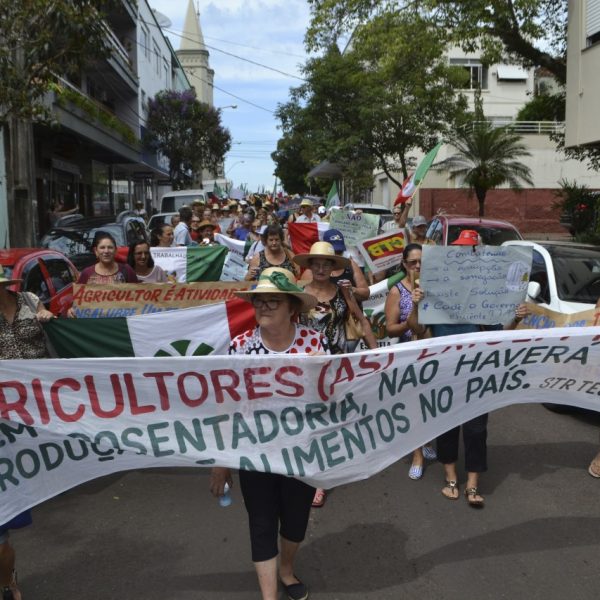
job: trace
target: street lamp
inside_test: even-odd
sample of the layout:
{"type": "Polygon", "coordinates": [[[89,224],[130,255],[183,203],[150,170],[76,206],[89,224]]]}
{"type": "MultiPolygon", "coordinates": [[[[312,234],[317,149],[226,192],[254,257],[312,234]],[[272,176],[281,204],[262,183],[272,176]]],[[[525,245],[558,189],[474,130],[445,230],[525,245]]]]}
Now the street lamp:
{"type": "Polygon", "coordinates": [[[225,176],[225,178],[228,174],[236,165],[245,163],[244,159],[239,161],[237,161],[226,171],[225,176]]]}
{"type": "Polygon", "coordinates": [[[235,104],[231,104],[233,105],[228,105],[220,107],[218,107],[218,110],[223,110],[229,108],[234,109],[234,110],[238,108],[239,107],[235,104]]]}

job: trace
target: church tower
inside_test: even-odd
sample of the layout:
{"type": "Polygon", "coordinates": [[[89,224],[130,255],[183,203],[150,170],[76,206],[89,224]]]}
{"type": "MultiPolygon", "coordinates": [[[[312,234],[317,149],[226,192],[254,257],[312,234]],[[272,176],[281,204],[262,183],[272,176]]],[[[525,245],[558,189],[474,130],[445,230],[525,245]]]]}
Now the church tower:
{"type": "Polygon", "coordinates": [[[213,89],[214,73],[209,64],[209,53],[205,46],[200,23],[199,8],[196,12],[193,0],[188,0],[188,6],[183,29],[183,35],[180,48],[177,52],[179,60],[196,92],[198,100],[213,106],[213,89]]]}

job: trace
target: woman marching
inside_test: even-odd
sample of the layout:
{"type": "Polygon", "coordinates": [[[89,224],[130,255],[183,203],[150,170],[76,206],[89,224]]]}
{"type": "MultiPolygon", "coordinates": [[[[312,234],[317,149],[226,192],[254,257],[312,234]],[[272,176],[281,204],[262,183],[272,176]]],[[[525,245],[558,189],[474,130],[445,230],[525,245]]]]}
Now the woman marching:
{"type": "MultiPolygon", "coordinates": [[[[44,334],[40,324],[54,318],[53,314],[45,308],[37,296],[28,292],[15,292],[8,289],[10,285],[19,283],[23,280],[6,278],[0,265],[0,360],[48,358],[44,334]]],[[[9,541],[9,531],[29,525],[31,521],[31,512],[27,510],[6,523],[0,525],[0,595],[3,600],[20,600],[21,596],[18,589],[14,570],[15,562],[15,552],[9,541]]]]}
{"type": "MultiPolygon", "coordinates": [[[[307,588],[294,574],[294,560],[300,544],[304,539],[315,489],[299,480],[279,474],[248,471],[239,471],[240,485],[249,519],[252,558],[256,571],[263,600],[276,600],[278,596],[278,577],[282,584],[290,600],[306,600],[309,594],[307,588]],[[277,558],[280,553],[280,563],[277,567],[277,558]],[[280,542],[278,549],[278,530],[280,542]]],[[[251,303],[255,310],[257,327],[233,339],[228,354],[329,354],[327,339],[315,330],[296,323],[297,316],[315,307],[317,303],[316,298],[296,285],[296,279],[290,271],[278,267],[266,269],[260,276],[256,288],[235,295],[251,303]]],[[[212,468],[210,488],[214,496],[223,496],[225,483],[232,485],[230,470],[225,468],[212,468]]]]}
{"type": "MultiPolygon", "coordinates": [[[[415,337],[409,326],[408,320],[412,312],[417,309],[413,306],[412,295],[413,289],[418,286],[418,280],[421,266],[422,248],[421,244],[411,243],[404,247],[402,265],[407,276],[390,289],[385,304],[386,329],[388,337],[392,338],[397,337],[400,343],[410,341],[415,337]]],[[[409,478],[417,480],[422,477],[425,459],[434,460],[438,457],[432,445],[428,444],[423,447],[415,449],[412,455],[411,466],[409,470],[409,478]]]]}

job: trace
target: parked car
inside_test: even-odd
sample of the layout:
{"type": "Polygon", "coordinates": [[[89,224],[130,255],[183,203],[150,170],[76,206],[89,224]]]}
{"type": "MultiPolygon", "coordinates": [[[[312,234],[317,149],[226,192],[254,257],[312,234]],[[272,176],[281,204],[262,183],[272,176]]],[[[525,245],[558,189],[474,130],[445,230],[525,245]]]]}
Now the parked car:
{"type": "Polygon", "coordinates": [[[181,190],[168,192],[162,196],[160,203],[160,212],[163,213],[178,211],[182,206],[186,205],[191,207],[193,202],[196,200],[200,200],[206,203],[208,195],[208,192],[202,189],[193,189],[189,190],[181,190]]]}
{"type": "Polygon", "coordinates": [[[376,215],[380,217],[380,222],[379,224],[380,230],[386,222],[393,220],[393,216],[391,211],[388,207],[381,205],[377,204],[361,203],[353,203],[352,206],[354,210],[359,210],[364,213],[376,215]]]}
{"type": "Polygon", "coordinates": [[[91,248],[95,234],[100,231],[106,231],[114,237],[117,243],[117,254],[116,259],[121,262],[126,262],[128,246],[133,241],[142,239],[148,241],[148,236],[144,219],[129,211],[125,211],[116,217],[105,217],[83,218],[70,221],[64,226],[52,228],[42,239],[40,245],[44,248],[50,248],[61,252],[71,259],[79,271],[95,262],[96,258],[91,248]]]}
{"type": "Polygon", "coordinates": [[[436,215],[431,221],[427,230],[426,237],[438,245],[449,245],[459,237],[461,230],[476,230],[481,238],[482,244],[498,246],[507,241],[524,239],[514,225],[506,221],[492,219],[454,215],[436,215]]]}
{"type": "Polygon", "coordinates": [[[504,246],[520,246],[533,248],[532,268],[528,290],[529,300],[544,308],[554,311],[568,314],[593,309],[600,296],[600,248],[592,245],[553,241],[539,241],[520,240],[504,242],[504,246]]]}
{"type": "Polygon", "coordinates": [[[10,290],[32,292],[38,296],[46,308],[58,316],[64,315],[72,303],[73,285],[78,276],[78,271],[72,262],[63,254],[55,250],[35,248],[15,248],[11,249],[0,250],[0,263],[4,270],[5,276],[9,278],[24,279],[21,283],[10,286],[10,290]]]}
{"type": "Polygon", "coordinates": [[[178,212],[168,212],[164,213],[157,213],[151,216],[147,224],[147,230],[150,232],[157,227],[164,223],[171,224],[171,218],[179,214],[178,212]]]}
{"type": "MultiPolygon", "coordinates": [[[[520,240],[522,241],[508,241],[502,245],[532,247],[532,268],[528,290],[528,301],[550,310],[568,314],[593,309],[600,295],[600,248],[596,246],[566,242],[520,240]]],[[[542,403],[546,408],[556,413],[589,412],[572,406],[558,404],[542,403]]]]}

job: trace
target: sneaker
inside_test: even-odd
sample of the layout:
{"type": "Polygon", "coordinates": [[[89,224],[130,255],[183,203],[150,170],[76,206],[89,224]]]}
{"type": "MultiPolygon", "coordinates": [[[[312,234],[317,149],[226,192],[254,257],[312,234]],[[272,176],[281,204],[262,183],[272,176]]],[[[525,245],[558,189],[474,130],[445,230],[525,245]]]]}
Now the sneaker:
{"type": "Polygon", "coordinates": [[[432,461],[437,459],[437,454],[434,448],[430,446],[423,446],[422,450],[424,458],[432,461]]]}
{"type": "Polygon", "coordinates": [[[282,584],[285,591],[289,600],[307,600],[309,597],[309,593],[307,588],[300,580],[296,583],[288,585],[282,584]]]}
{"type": "Polygon", "coordinates": [[[423,466],[421,465],[411,465],[408,476],[413,480],[417,480],[421,478],[423,474],[423,466]]]}

